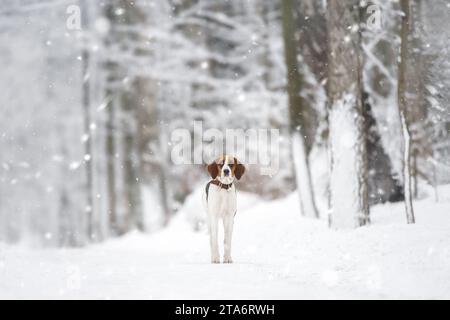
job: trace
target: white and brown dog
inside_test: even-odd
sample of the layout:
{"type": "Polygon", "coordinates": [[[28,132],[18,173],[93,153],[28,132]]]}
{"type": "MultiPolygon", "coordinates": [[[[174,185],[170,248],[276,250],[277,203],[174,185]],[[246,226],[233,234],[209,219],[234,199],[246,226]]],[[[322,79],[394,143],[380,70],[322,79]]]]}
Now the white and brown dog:
{"type": "Polygon", "coordinates": [[[208,228],[210,237],[211,259],[211,263],[220,263],[218,240],[218,230],[219,220],[222,219],[224,230],[224,256],[223,263],[232,263],[231,250],[231,241],[235,214],[237,210],[236,191],[234,183],[236,179],[240,179],[243,175],[245,171],[245,167],[234,157],[226,155],[220,157],[207,167],[212,180],[206,186],[203,198],[203,202],[207,213],[208,228]]]}

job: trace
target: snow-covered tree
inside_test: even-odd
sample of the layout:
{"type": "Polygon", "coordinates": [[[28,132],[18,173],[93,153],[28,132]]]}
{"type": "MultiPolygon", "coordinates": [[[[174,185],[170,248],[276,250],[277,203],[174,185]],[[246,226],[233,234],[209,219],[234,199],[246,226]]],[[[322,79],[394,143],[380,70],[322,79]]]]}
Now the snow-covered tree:
{"type": "Polygon", "coordinates": [[[328,4],[329,59],[329,77],[328,81],[329,113],[330,165],[330,225],[335,228],[351,228],[368,223],[369,219],[367,184],[367,160],[362,109],[360,34],[359,29],[359,1],[344,1],[330,0],[328,4]]]}

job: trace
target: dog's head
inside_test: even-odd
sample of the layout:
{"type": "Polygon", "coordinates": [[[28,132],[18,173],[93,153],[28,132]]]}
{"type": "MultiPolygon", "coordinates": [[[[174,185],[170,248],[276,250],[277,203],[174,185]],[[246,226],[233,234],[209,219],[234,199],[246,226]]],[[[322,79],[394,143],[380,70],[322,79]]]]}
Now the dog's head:
{"type": "Polygon", "coordinates": [[[218,178],[221,182],[225,184],[229,184],[233,182],[235,178],[239,180],[245,172],[245,166],[238,161],[237,158],[227,155],[223,155],[217,159],[207,167],[209,172],[210,176],[214,179],[218,178]]]}

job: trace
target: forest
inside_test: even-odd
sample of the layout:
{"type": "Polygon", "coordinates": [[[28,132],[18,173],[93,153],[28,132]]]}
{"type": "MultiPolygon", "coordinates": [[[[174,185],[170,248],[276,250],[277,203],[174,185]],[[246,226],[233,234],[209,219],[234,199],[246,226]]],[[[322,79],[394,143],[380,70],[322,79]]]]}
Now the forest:
{"type": "MultiPolygon", "coordinates": [[[[262,259],[268,249],[273,257],[282,246],[283,261],[301,260],[303,247],[308,243],[333,245],[333,237],[339,238],[344,264],[365,246],[383,257],[385,251],[407,264],[417,258],[408,251],[414,247],[425,255],[402,283],[417,283],[417,297],[450,297],[450,281],[438,282],[448,270],[450,203],[450,2],[446,0],[160,0],[3,0],[0,5],[0,88],[0,278],[9,272],[24,280],[10,268],[24,262],[51,261],[35,254],[44,248],[65,257],[64,247],[95,261],[96,250],[109,257],[109,265],[114,265],[114,249],[142,253],[162,250],[163,258],[154,253],[148,263],[176,264],[170,256],[187,254],[189,262],[208,259],[201,194],[210,178],[205,166],[223,153],[236,155],[247,167],[246,175],[238,183],[238,215],[242,210],[241,228],[233,242],[242,260],[262,259]],[[223,145],[222,153],[206,152],[215,142],[204,137],[205,131],[225,134],[227,129],[276,133],[264,146],[247,142],[236,154],[223,145]],[[174,161],[174,136],[182,130],[190,137],[184,146],[196,161],[174,161]],[[248,161],[248,155],[268,147],[274,171],[262,175],[263,160],[248,161]],[[422,263],[440,268],[434,279],[415,280],[422,263]],[[269,249],[256,240],[273,231],[275,235],[269,249]],[[23,258],[17,248],[33,253],[23,258]],[[188,243],[197,248],[189,255],[188,243]],[[420,286],[420,281],[437,284],[420,286]],[[434,256],[426,263],[426,253],[434,256]]],[[[375,256],[366,257],[369,282],[366,297],[409,297],[408,286],[383,287],[396,272],[375,264],[375,256]]],[[[93,270],[73,257],[65,259],[60,271],[63,284],[55,280],[55,295],[90,296],[83,289],[83,275],[93,270]]],[[[327,288],[334,288],[346,298],[357,294],[340,286],[344,277],[339,268],[325,269],[318,276],[327,288]]],[[[250,266],[246,270],[283,281],[291,275],[290,270],[250,266]]],[[[337,263],[332,253],[327,263],[311,252],[316,270],[337,263]]],[[[299,289],[290,282],[278,296],[296,297],[299,289]]],[[[16,289],[16,297],[41,296],[39,291],[16,289]]],[[[312,289],[300,296],[328,296],[328,291],[312,289]]],[[[172,298],[169,288],[150,295],[172,298]]],[[[207,288],[193,296],[206,297],[207,288]]],[[[147,298],[145,289],[135,295],[147,298]]]]}

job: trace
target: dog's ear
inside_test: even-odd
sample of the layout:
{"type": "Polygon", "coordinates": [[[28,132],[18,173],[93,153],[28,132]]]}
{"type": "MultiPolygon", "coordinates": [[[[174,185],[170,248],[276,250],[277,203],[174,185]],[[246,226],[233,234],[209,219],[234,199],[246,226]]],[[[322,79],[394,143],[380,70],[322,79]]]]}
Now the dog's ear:
{"type": "Polygon", "coordinates": [[[234,157],[235,168],[234,175],[239,181],[245,172],[245,166],[243,164],[239,163],[237,159],[235,158],[234,157]]]}
{"type": "Polygon", "coordinates": [[[209,173],[213,180],[214,179],[218,176],[219,171],[216,162],[214,162],[207,166],[207,169],[209,173]]]}

